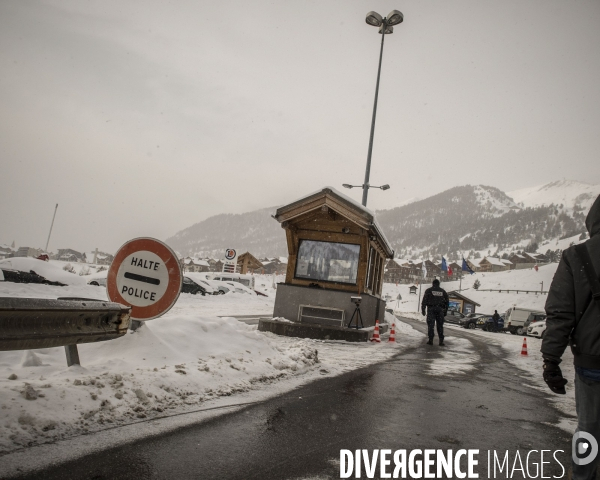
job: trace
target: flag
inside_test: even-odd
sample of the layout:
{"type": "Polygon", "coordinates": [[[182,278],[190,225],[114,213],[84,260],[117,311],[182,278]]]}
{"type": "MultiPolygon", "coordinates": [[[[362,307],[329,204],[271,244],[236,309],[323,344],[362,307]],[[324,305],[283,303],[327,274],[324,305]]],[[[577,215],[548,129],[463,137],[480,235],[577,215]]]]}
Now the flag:
{"type": "Polygon", "coordinates": [[[474,272],[469,266],[463,256],[462,263],[462,271],[466,271],[470,273],[471,274],[475,273],[474,272]]]}
{"type": "Polygon", "coordinates": [[[422,272],[423,278],[426,278],[427,276],[427,270],[426,265],[424,260],[422,263],[422,272]]]}
{"type": "Polygon", "coordinates": [[[447,265],[446,260],[443,256],[441,266],[442,271],[447,272],[448,272],[448,268],[447,265]]]}
{"type": "Polygon", "coordinates": [[[453,275],[453,271],[451,267],[448,267],[448,276],[452,276],[453,275]]]}

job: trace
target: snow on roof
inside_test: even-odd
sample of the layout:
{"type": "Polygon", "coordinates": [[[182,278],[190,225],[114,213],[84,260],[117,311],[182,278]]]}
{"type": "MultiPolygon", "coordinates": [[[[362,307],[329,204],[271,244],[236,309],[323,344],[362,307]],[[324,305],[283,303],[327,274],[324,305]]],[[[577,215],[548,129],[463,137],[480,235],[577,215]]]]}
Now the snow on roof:
{"type": "Polygon", "coordinates": [[[288,263],[288,258],[286,257],[278,257],[278,259],[281,263],[286,264],[288,263]]]}
{"type": "Polygon", "coordinates": [[[500,259],[503,263],[507,265],[511,265],[513,264],[510,260],[506,259],[500,259]]]}
{"type": "Polygon", "coordinates": [[[209,263],[207,261],[198,259],[195,259],[194,262],[197,265],[209,267],[209,263]]]}
{"type": "Polygon", "coordinates": [[[489,257],[485,257],[485,261],[486,259],[490,264],[498,266],[505,266],[505,265],[501,259],[495,257],[491,257],[491,256],[489,257]]]}
{"type": "Polygon", "coordinates": [[[516,256],[518,258],[525,259],[525,257],[523,255],[519,254],[514,254],[514,256],[516,256]]]}

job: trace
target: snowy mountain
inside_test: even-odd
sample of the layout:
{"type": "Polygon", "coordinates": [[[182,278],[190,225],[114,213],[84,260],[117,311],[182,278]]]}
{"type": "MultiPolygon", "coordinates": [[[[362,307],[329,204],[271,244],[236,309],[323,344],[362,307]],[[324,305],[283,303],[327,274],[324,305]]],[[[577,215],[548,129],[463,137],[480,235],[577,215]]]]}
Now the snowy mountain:
{"type": "MultiPolygon", "coordinates": [[[[584,220],[590,205],[600,192],[600,186],[571,181],[559,181],[536,187],[505,193],[494,187],[479,185],[470,185],[455,187],[433,196],[390,209],[376,212],[378,220],[398,256],[405,257],[447,255],[452,259],[463,253],[476,252],[507,252],[528,247],[534,251],[538,248],[546,250],[550,244],[557,245],[559,240],[577,236],[585,231],[584,220]]],[[[249,250],[254,256],[287,256],[287,250],[284,230],[271,216],[277,207],[273,207],[242,214],[222,214],[211,217],[177,233],[165,241],[181,254],[221,257],[225,248],[236,248],[240,254],[249,250]]]]}
{"type": "Polygon", "coordinates": [[[547,206],[553,204],[557,206],[563,205],[565,209],[573,210],[576,205],[587,212],[598,195],[600,195],[600,185],[593,185],[583,182],[568,180],[561,180],[534,187],[530,187],[509,192],[506,194],[513,199],[519,205],[525,207],[532,207],[547,206]]]}
{"type": "Polygon", "coordinates": [[[177,233],[166,240],[167,244],[182,255],[190,255],[207,256],[217,258],[223,257],[225,248],[236,248],[239,254],[249,251],[256,257],[273,256],[287,256],[287,248],[285,240],[285,233],[278,222],[274,220],[271,216],[278,207],[272,207],[241,214],[220,214],[195,224],[177,233]]]}

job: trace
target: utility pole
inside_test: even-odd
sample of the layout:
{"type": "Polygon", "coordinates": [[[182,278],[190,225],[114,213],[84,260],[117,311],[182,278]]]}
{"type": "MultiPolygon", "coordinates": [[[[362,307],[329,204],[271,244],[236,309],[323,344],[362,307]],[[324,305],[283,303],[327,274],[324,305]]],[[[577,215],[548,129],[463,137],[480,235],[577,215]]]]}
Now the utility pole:
{"type": "Polygon", "coordinates": [[[58,206],[58,202],[55,207],[55,209],[48,237],[45,249],[46,254],[48,251],[48,247],[51,234],[55,218],[58,206]]]}

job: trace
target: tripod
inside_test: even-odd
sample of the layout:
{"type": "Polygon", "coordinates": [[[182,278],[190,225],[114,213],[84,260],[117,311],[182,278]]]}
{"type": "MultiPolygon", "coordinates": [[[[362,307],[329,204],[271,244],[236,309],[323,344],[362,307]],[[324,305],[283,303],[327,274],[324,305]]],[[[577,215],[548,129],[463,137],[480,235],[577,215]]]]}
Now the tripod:
{"type": "Polygon", "coordinates": [[[359,318],[360,320],[361,328],[364,328],[362,317],[360,310],[360,305],[358,302],[356,305],[355,311],[354,311],[349,323],[348,324],[347,328],[352,328],[351,325],[354,318],[357,313],[358,313],[358,315],[356,321],[356,329],[359,329],[358,320],[359,318]]]}

